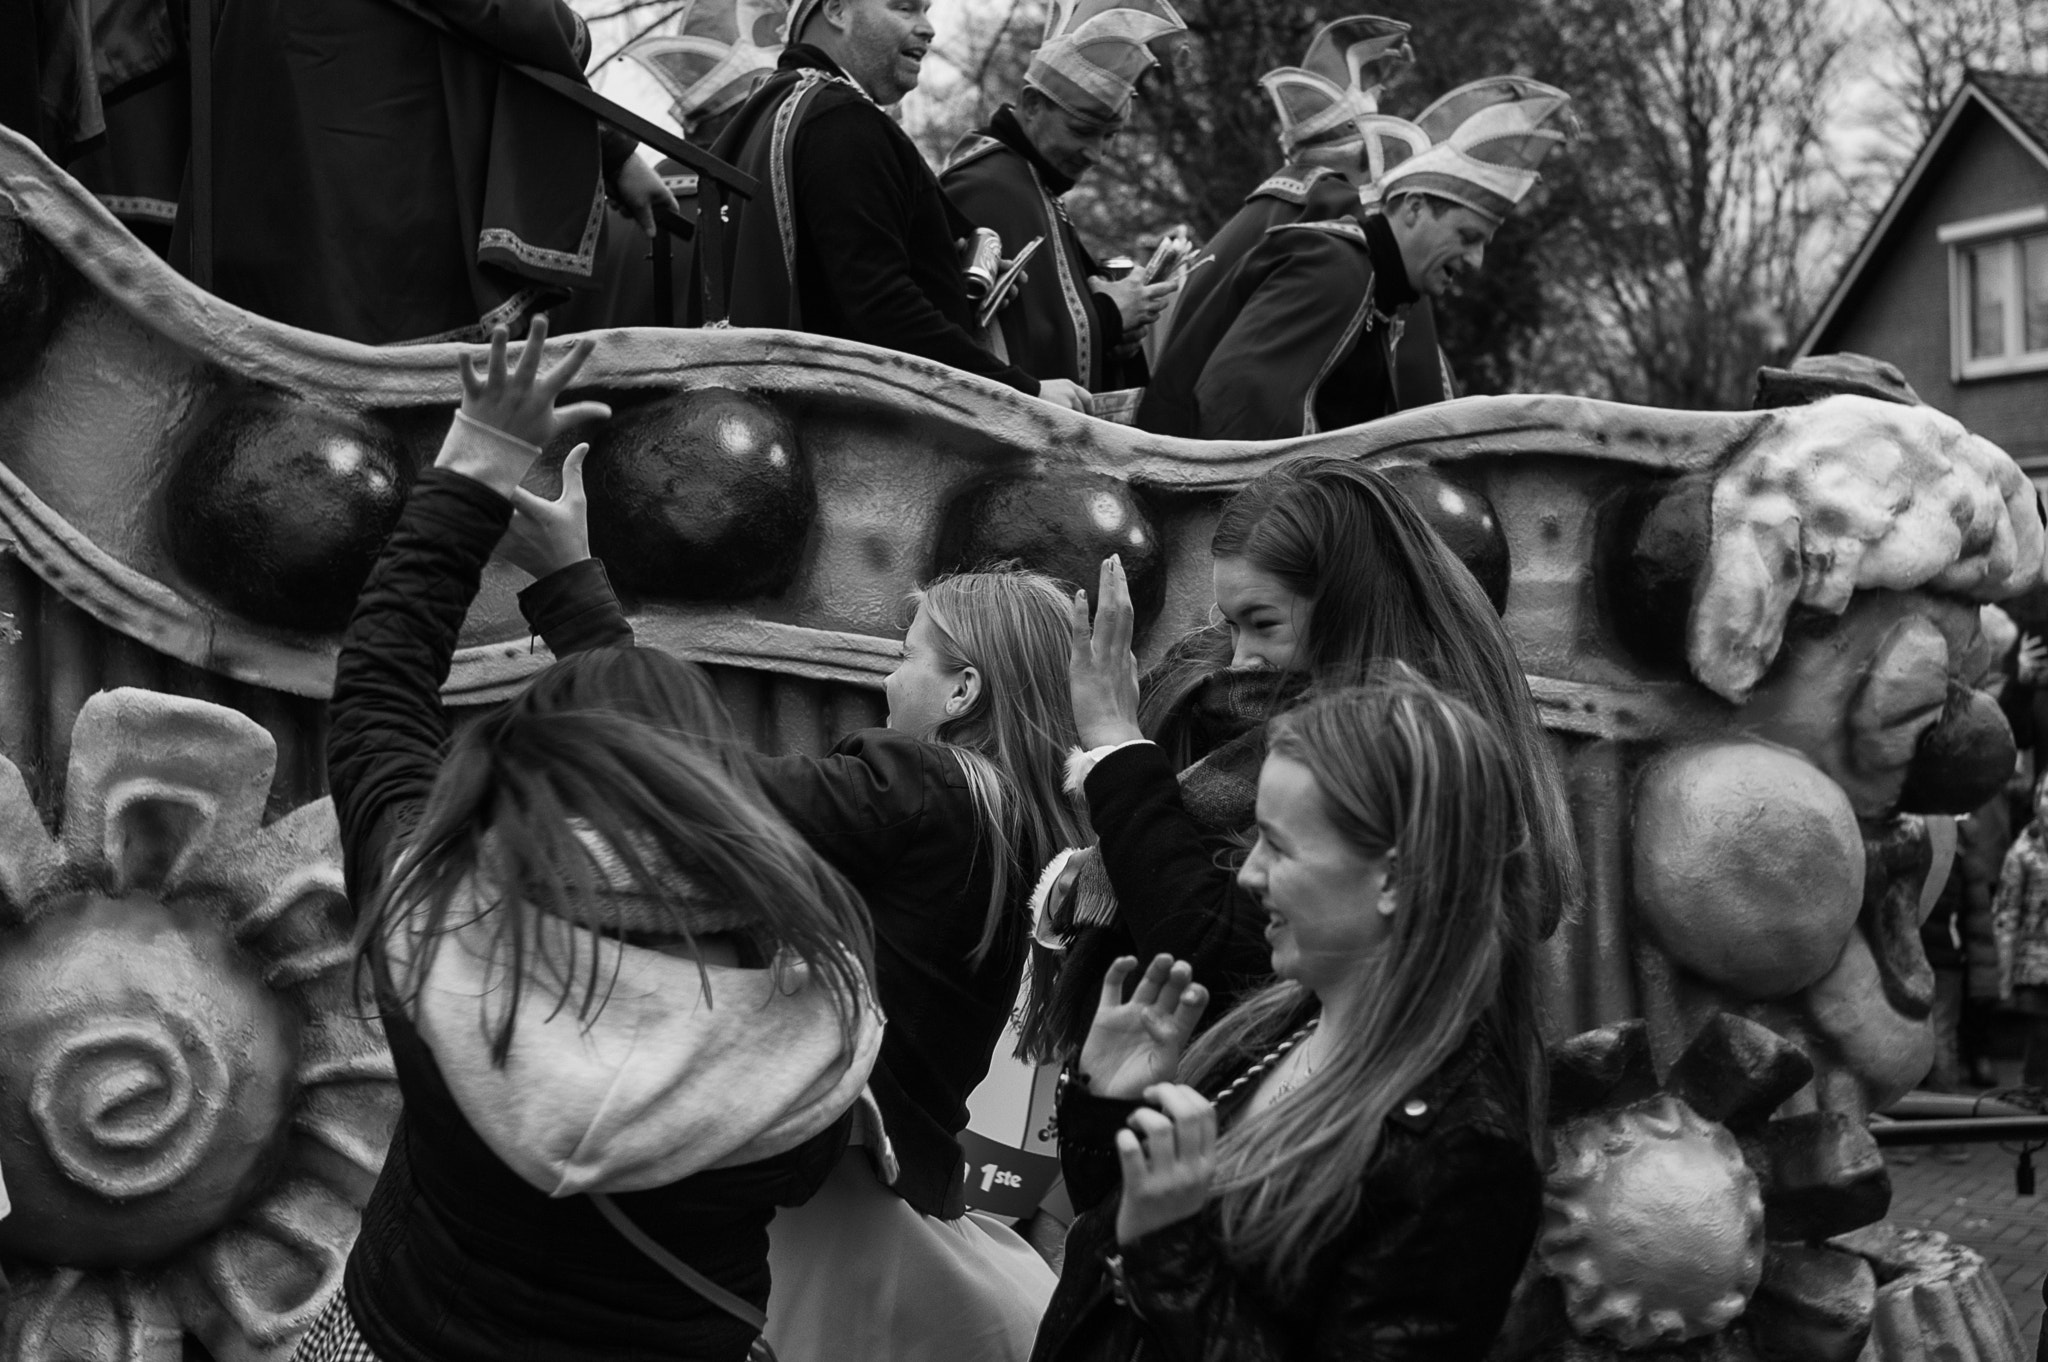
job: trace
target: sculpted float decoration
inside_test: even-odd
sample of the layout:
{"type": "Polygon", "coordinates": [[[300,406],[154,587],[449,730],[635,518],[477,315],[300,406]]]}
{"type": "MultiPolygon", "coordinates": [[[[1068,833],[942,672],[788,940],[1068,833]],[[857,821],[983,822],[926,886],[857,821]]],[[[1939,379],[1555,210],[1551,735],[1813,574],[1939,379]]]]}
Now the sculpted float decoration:
{"type": "MultiPolygon", "coordinates": [[[[594,532],[644,641],[706,662],[740,722],[770,749],[809,749],[878,717],[908,589],[940,570],[1009,557],[1082,581],[1110,550],[1129,565],[1151,655],[1207,614],[1208,535],[1221,499],[1279,455],[1333,448],[1385,468],[1426,511],[1501,606],[1565,765],[1592,886],[1587,907],[1552,940],[1548,993],[1560,1045],[1552,1212],[1502,1357],[1907,1358],[1933,1333],[1958,1357],[2018,1358],[2012,1319],[1968,1252],[1882,1229],[1890,1188],[1863,1119],[1925,1073],[1932,983],[1915,928],[1947,867],[1949,815],[1977,806],[2011,769],[2012,739],[1977,683],[1989,661],[1979,607],[2039,584],[2047,546],[2035,491],[2007,455],[1861,372],[1777,379],[1755,413],[1675,413],[1558,397],[1469,399],[1279,446],[1171,441],[1067,414],[910,357],[775,332],[602,333],[584,390],[616,408],[589,459],[594,532]]],[[[320,713],[346,608],[416,469],[432,455],[459,393],[448,346],[375,351],[276,327],[190,289],[126,236],[90,197],[16,140],[0,139],[0,526],[13,547],[0,586],[16,637],[0,651],[0,746],[50,803],[73,722],[94,690],[128,681],[233,704],[276,736],[280,773],[268,799],[295,829],[318,819],[320,713]]],[[[31,1330],[18,1284],[0,1349],[9,1358],[174,1358],[185,1330],[221,1357],[277,1355],[297,1314],[47,1304],[31,1330]]],[[[57,1177],[17,1188],[0,1253],[12,1281],[189,1280],[175,1235],[115,1263],[67,1240],[79,1192],[57,1177]]],[[[456,705],[491,702],[543,664],[512,602],[521,574],[491,569],[446,695],[456,705]]],[[[301,1040],[283,1046],[241,1092],[209,1087],[223,1119],[259,1133],[287,1090],[315,1094],[301,1040]]],[[[326,985],[287,1008],[312,1033],[342,1025],[347,1006],[326,985]]],[[[125,1079],[95,1089],[107,1129],[126,1139],[125,1079]]],[[[42,1134],[23,1116],[0,1151],[7,1180],[42,1134]]],[[[0,941],[0,965],[33,989],[51,966],[0,941]]],[[[210,1176],[249,1189],[291,1179],[261,1160],[210,1176]]],[[[341,1180],[329,1246],[345,1248],[358,1183],[341,1180]]],[[[0,1072],[0,1112],[32,1107],[33,1081],[0,1072]]],[[[353,1177],[374,1164],[383,1126],[368,1121],[353,1177]]],[[[277,1013],[277,981],[239,1006],[277,1013]]]]}

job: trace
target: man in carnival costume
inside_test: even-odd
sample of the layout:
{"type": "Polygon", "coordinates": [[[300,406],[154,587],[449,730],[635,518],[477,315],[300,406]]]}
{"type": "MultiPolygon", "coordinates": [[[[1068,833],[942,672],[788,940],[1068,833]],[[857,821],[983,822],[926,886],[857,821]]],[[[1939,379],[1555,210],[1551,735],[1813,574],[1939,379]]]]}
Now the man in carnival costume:
{"type": "MultiPolygon", "coordinates": [[[[601,128],[591,114],[501,66],[506,60],[532,65],[581,84],[591,47],[587,24],[561,0],[406,0],[239,0],[218,9],[214,45],[211,285],[218,296],[290,325],[371,344],[484,338],[497,325],[520,330],[532,314],[594,287],[609,192],[651,233],[654,207],[673,198],[635,151],[634,139],[601,128]]],[[[188,174],[176,213],[169,258],[188,273],[196,263],[189,208],[196,192],[188,174]]]]}
{"type": "Polygon", "coordinates": [[[1199,305],[1183,311],[1161,355],[1137,423],[1154,432],[1212,438],[1276,439],[1343,427],[1390,414],[1404,406],[1393,361],[1407,307],[1423,296],[1440,298],[1464,272],[1477,270],[1494,232],[1538,181],[1537,165],[1569,135],[1569,95],[1539,82],[1503,75],[1463,86],[1434,103],[1406,130],[1382,116],[1369,121],[1365,133],[1388,168],[1380,180],[1382,211],[1279,225],[1222,275],[1199,305]]]}
{"type": "Polygon", "coordinates": [[[1156,337],[1162,343],[1170,332],[1171,319],[1197,307],[1219,280],[1275,226],[1296,221],[1335,218],[1355,211],[1362,189],[1371,181],[1380,141],[1368,142],[1360,121],[1376,117],[1381,89],[1413,60],[1408,24],[1375,16],[1353,16],[1332,21],[1316,32],[1299,66],[1280,67],[1261,77],[1260,84],[1277,109],[1283,165],[1249,194],[1240,210],[1192,257],[1185,286],[1156,337]]]}
{"type": "MultiPolygon", "coordinates": [[[[754,90],[771,74],[783,49],[782,34],[787,15],[785,0],[688,0],[664,31],[633,40],[618,54],[633,62],[669,96],[669,114],[689,142],[709,149],[754,90]]],[[[651,250],[669,250],[671,265],[671,319],[678,323],[688,316],[694,238],[668,235],[651,242],[615,232],[620,248],[607,251],[598,261],[599,289],[577,297],[550,315],[557,334],[605,327],[657,324],[651,250]]],[[[690,168],[665,157],[654,168],[684,218],[694,223],[698,214],[698,175],[690,168]]]]}
{"type": "Polygon", "coordinates": [[[1106,279],[1066,214],[1063,197],[1096,163],[1128,117],[1140,76],[1158,60],[1158,50],[1186,30],[1167,0],[1061,0],[1049,14],[1045,40],[1030,59],[1019,99],[998,109],[988,126],[967,135],[953,152],[941,182],[957,206],[975,225],[997,231],[1008,255],[1039,238],[1044,243],[1021,287],[997,318],[1007,355],[1036,376],[1069,378],[1094,391],[1141,386],[1145,377],[1137,342],[1178,286],[1175,280],[1148,285],[1134,273],[1119,282],[1106,279]]]}
{"type": "Polygon", "coordinates": [[[756,198],[734,208],[727,268],[732,325],[802,330],[882,346],[947,364],[1074,409],[1085,409],[1086,391],[1063,377],[1041,380],[983,346],[956,244],[974,229],[952,204],[911,140],[884,110],[915,88],[934,35],[923,0],[796,0],[789,18],[790,43],[772,76],[755,92],[714,147],[715,153],[759,180],[756,198]]]}

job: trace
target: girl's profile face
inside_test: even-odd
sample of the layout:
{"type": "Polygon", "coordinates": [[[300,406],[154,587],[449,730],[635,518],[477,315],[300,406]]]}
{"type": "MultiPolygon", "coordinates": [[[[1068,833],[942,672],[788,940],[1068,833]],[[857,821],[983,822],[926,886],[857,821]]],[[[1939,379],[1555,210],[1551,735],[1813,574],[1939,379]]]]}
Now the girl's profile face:
{"type": "Polygon", "coordinates": [[[1238,883],[1269,915],[1265,931],[1275,975],[1298,982],[1319,995],[1349,979],[1381,945],[1388,920],[1379,910],[1390,858],[1365,856],[1330,821],[1320,786],[1307,766],[1284,756],[1267,757],[1260,774],[1256,806],[1258,839],[1238,876],[1238,883]]]}
{"type": "Polygon", "coordinates": [[[885,680],[888,727],[929,741],[942,723],[963,708],[971,697],[976,678],[973,668],[952,668],[937,646],[926,608],[920,605],[904,640],[902,660],[885,680]]]}
{"type": "Polygon", "coordinates": [[[1307,670],[1307,636],[1311,604],[1272,575],[1239,556],[1214,558],[1213,581],[1217,612],[1230,631],[1233,645],[1232,668],[1297,672],[1307,670]]]}

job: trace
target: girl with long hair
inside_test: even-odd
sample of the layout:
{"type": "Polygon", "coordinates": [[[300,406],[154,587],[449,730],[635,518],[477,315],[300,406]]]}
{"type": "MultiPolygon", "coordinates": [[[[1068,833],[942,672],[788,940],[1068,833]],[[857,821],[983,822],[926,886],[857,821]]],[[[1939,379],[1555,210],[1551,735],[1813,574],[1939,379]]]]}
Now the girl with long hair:
{"type": "Polygon", "coordinates": [[[1062,1281],[1037,1342],[1033,1362],[1356,1358],[1453,1362],[1487,1355],[1539,1225],[1544,1064],[1526,961],[1539,935],[1546,881],[1512,749],[1482,714],[1397,665],[1364,686],[1323,695],[1274,720],[1255,795],[1258,839],[1237,880],[1262,913],[1274,983],[1251,995],[1188,1046],[1209,995],[1186,963],[1157,956],[1124,999],[1136,958],[1119,958],[1104,977],[1092,1026],[1059,1103],[1062,1160],[1081,1215],[1068,1239],[1062,1281]]]}
{"type": "MultiPolygon", "coordinates": [[[[1019,990],[1029,938],[1028,896],[1039,865],[1090,834],[1076,801],[1062,789],[1065,754],[1076,739],[1066,681],[1069,633],[1065,590],[1039,573],[991,570],[941,577],[916,594],[901,663],[887,679],[888,726],[848,735],[825,758],[753,756],[749,762],[771,800],[864,897],[875,929],[878,999],[889,1017],[872,1083],[886,1134],[844,1159],[817,1198],[775,1221],[772,1262],[777,1287],[768,1336],[785,1359],[1023,1359],[1055,1279],[1039,1257],[1004,1225],[966,1212],[961,1134],[969,1095],[985,1076],[1019,990]]],[[[581,460],[569,461],[557,500],[523,494],[515,561],[538,578],[520,598],[534,631],[559,655],[587,646],[630,642],[633,634],[588,546],[581,460]]]]}
{"type": "Polygon", "coordinates": [[[1131,648],[1133,617],[1120,561],[1104,562],[1091,626],[1084,592],[1074,600],[1071,692],[1084,755],[1073,763],[1099,842],[1049,871],[1039,897],[1038,954],[1024,1028],[1025,1053],[1044,1062],[1072,1057],[1089,1025],[1103,972],[1118,955],[1168,953],[1187,962],[1226,1005],[1263,978],[1266,968],[1261,914],[1238,887],[1229,868],[1248,837],[1268,721],[1308,695],[1356,681],[1381,661],[1400,661],[1469,703],[1497,727],[1511,754],[1530,826],[1548,930],[1581,894],[1578,861],[1561,783],[1513,647],[1484,591],[1409,500],[1382,475],[1338,455],[1306,455],[1279,463],[1243,488],[1223,508],[1211,543],[1217,624],[1180,641],[1141,686],[1131,648]]]}
{"type": "Polygon", "coordinates": [[[539,368],[546,323],[536,321],[517,369],[508,368],[502,329],[480,374],[463,361],[464,401],[434,466],[421,475],[365,586],[340,649],[327,754],[350,891],[358,907],[357,984],[380,1010],[404,1107],[336,1298],[297,1349],[304,1362],[486,1362],[664,1356],[738,1362],[754,1348],[769,1288],[767,1227],[777,1208],[810,1197],[835,1167],[881,1042],[869,926],[857,895],[766,799],[714,695],[688,667],[660,654],[609,648],[554,663],[512,700],[455,734],[439,700],[463,620],[537,447],[572,420],[605,414],[598,405],[554,406],[589,351],[587,342],[546,375],[539,368]]]}

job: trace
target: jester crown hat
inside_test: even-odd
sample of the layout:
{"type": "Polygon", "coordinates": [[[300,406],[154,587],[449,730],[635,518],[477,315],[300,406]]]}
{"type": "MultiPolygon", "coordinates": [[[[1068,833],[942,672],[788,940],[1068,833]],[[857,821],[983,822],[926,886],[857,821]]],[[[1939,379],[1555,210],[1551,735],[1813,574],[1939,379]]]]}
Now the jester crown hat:
{"type": "Polygon", "coordinates": [[[1415,59],[1407,40],[1409,24],[1375,16],[1353,16],[1330,22],[1315,34],[1300,65],[1277,68],[1259,79],[1279,113],[1281,147],[1290,160],[1299,148],[1312,144],[1353,141],[1359,137],[1358,119],[1377,113],[1377,94],[1396,73],[1415,59]]]}
{"type": "Polygon", "coordinates": [[[783,30],[787,12],[785,0],[685,0],[675,30],[636,39],[622,51],[649,72],[671,96],[671,115],[686,129],[699,120],[717,115],[743,101],[775,67],[783,45],[783,30]]]}
{"type": "Polygon", "coordinates": [[[1023,81],[1069,112],[1084,118],[1104,121],[1124,116],[1134,96],[1136,83],[1170,41],[1186,31],[1186,26],[1168,0],[1054,0],[1042,43],[1032,56],[1023,81]]]}
{"type": "Polygon", "coordinates": [[[1499,224],[1540,180],[1537,168],[1550,152],[1565,143],[1577,130],[1568,93],[1522,76],[1495,76],[1461,86],[1430,105],[1408,126],[1415,132],[1400,140],[1384,139],[1380,148],[1389,167],[1376,180],[1381,200],[1408,193],[1427,193],[1462,205],[1499,224]]]}

